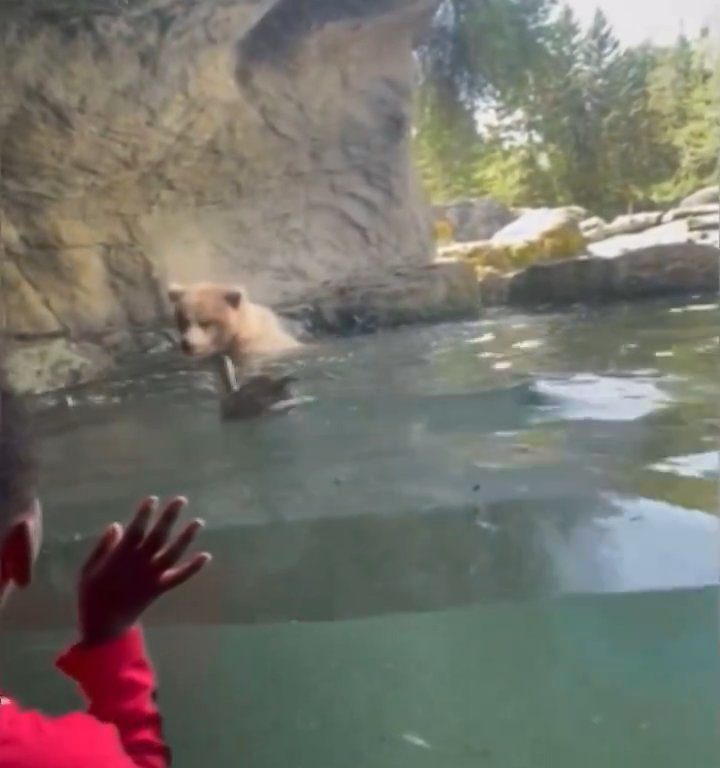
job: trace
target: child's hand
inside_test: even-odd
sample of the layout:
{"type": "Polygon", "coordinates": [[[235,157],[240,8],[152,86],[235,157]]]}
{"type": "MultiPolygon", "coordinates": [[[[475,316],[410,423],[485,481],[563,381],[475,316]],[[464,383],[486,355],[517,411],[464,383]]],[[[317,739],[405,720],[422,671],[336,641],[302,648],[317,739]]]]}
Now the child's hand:
{"type": "Polygon", "coordinates": [[[178,566],[178,562],[203,526],[200,520],[191,521],[177,537],[171,539],[171,531],[187,501],[182,498],[177,498],[168,503],[155,525],[149,529],[150,522],[158,505],[158,499],[150,498],[141,503],[135,516],[125,531],[117,522],[108,528],[82,568],[79,585],[79,621],[82,641],[89,644],[101,643],[119,636],[135,624],[148,606],[162,594],[173,589],[191,578],[201,570],[211,558],[207,553],[198,554],[178,566]]]}

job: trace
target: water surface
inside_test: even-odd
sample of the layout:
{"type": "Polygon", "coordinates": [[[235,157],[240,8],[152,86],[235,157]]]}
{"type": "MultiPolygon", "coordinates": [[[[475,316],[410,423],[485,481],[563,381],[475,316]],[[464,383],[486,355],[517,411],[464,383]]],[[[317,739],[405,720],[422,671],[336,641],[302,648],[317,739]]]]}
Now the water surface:
{"type": "Polygon", "coordinates": [[[325,745],[328,765],[553,766],[627,764],[647,766],[708,765],[708,755],[718,756],[712,723],[716,689],[717,483],[718,305],[695,301],[544,315],[490,315],[475,323],[396,330],[369,337],[318,342],[289,364],[308,403],[291,413],[244,423],[221,424],[209,375],[174,358],[157,358],[134,365],[120,378],[75,393],[43,414],[44,494],[49,535],[38,586],[7,616],[28,671],[11,679],[50,707],[68,701],[60,691],[39,685],[35,671],[68,627],[75,566],[107,518],[125,518],[139,494],[185,492],[208,523],[207,542],[217,556],[211,570],[184,593],[167,599],[150,617],[156,651],[170,695],[170,727],[182,746],[177,765],[199,765],[204,739],[191,720],[188,697],[196,696],[206,718],[224,721],[229,731],[209,722],[223,766],[236,754],[253,766],[316,765],[325,745]]]}

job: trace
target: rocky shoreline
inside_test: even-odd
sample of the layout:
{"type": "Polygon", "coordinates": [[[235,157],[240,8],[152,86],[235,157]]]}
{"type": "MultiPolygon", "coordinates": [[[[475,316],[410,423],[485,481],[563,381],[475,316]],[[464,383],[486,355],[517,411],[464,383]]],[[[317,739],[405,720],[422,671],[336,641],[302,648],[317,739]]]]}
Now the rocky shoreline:
{"type": "MultiPolygon", "coordinates": [[[[720,248],[698,242],[656,244],[610,257],[594,255],[537,263],[509,274],[490,273],[478,280],[475,267],[467,261],[440,257],[435,263],[412,268],[397,269],[335,285],[322,286],[304,301],[277,305],[277,310],[303,334],[313,337],[328,335],[350,335],[410,324],[472,320],[481,316],[482,308],[519,308],[536,311],[676,296],[694,297],[717,294],[720,281],[720,248]]],[[[80,385],[102,378],[128,358],[171,351],[176,340],[169,320],[83,340],[58,336],[14,342],[5,360],[11,380],[16,389],[29,394],[39,394],[80,385]]]]}
{"type": "Polygon", "coordinates": [[[720,287],[720,190],[715,186],[698,191],[667,211],[650,211],[624,215],[607,222],[577,207],[512,211],[491,200],[464,201],[435,209],[439,259],[466,261],[475,267],[483,305],[533,307],[634,300],[672,295],[714,294],[720,287]]]}

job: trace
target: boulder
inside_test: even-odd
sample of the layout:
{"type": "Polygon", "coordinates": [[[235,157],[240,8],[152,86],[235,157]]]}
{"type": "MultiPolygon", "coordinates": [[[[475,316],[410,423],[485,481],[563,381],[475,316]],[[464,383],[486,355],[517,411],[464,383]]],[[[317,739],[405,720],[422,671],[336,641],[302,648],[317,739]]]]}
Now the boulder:
{"type": "Polygon", "coordinates": [[[679,208],[691,208],[708,204],[720,205],[720,185],[711,185],[695,192],[682,200],[679,205],[679,208]]]}
{"type": "Polygon", "coordinates": [[[513,275],[509,274],[504,274],[496,270],[488,269],[479,276],[479,283],[481,303],[483,307],[501,306],[508,303],[508,294],[513,275]]]}
{"type": "Polygon", "coordinates": [[[572,206],[567,206],[562,209],[566,213],[568,217],[576,221],[580,224],[584,220],[586,220],[589,215],[588,210],[580,206],[576,205],[570,205],[572,206]]]}
{"type": "Polygon", "coordinates": [[[512,276],[507,287],[507,303],[512,305],[529,306],[558,305],[570,305],[578,303],[592,303],[610,299],[612,265],[609,260],[593,258],[581,258],[566,261],[534,265],[512,276]]]}
{"type": "Polygon", "coordinates": [[[657,245],[632,251],[613,258],[584,257],[575,260],[535,265],[514,275],[509,279],[505,298],[507,303],[526,306],[565,305],[580,303],[598,303],[673,295],[707,294],[716,292],[720,275],[720,248],[693,243],[657,245]]]}
{"type": "Polygon", "coordinates": [[[507,206],[490,198],[479,198],[461,201],[433,207],[436,223],[436,238],[439,232],[446,237],[438,237],[438,242],[445,242],[452,240],[459,242],[465,242],[489,239],[497,232],[517,217],[507,206]],[[451,235],[447,237],[448,229],[451,235]]]}
{"type": "Polygon", "coordinates": [[[624,255],[612,261],[613,273],[612,294],[615,298],[630,299],[679,294],[683,295],[716,293],[719,283],[720,248],[694,243],[664,244],[641,249],[624,255]]]}
{"type": "Polygon", "coordinates": [[[14,389],[23,394],[39,394],[67,387],[80,385],[96,379],[112,367],[114,360],[110,355],[97,345],[89,343],[77,343],[64,338],[57,338],[13,345],[5,356],[4,365],[9,382],[14,389]]]}
{"type": "Polygon", "coordinates": [[[608,237],[607,230],[608,225],[605,220],[598,216],[594,216],[589,218],[583,219],[580,223],[580,231],[587,242],[593,242],[604,239],[608,237]]]}
{"type": "Polygon", "coordinates": [[[655,210],[650,212],[641,212],[623,215],[617,217],[605,225],[604,232],[604,237],[606,238],[639,232],[655,226],[659,224],[663,213],[655,210]]]}
{"type": "Polygon", "coordinates": [[[286,305],[279,308],[284,316],[300,322],[312,333],[345,335],[370,332],[383,327],[392,327],[411,323],[471,319],[477,317],[480,306],[480,293],[474,269],[466,262],[445,259],[428,266],[393,271],[372,280],[358,278],[344,285],[328,286],[313,299],[297,304],[286,305]]]}
{"type": "Polygon", "coordinates": [[[495,234],[491,240],[493,245],[508,248],[514,255],[514,263],[531,263],[538,260],[542,260],[573,257],[582,252],[585,246],[585,241],[580,230],[579,222],[583,213],[582,209],[572,208],[564,208],[552,209],[546,208],[529,211],[495,234]]]}
{"type": "Polygon", "coordinates": [[[664,214],[661,222],[666,223],[680,219],[701,216],[711,216],[720,217],[720,206],[716,203],[705,204],[692,206],[686,206],[672,209],[664,214]]]}
{"type": "Polygon", "coordinates": [[[695,222],[690,218],[680,218],[644,231],[632,234],[622,235],[595,242],[589,244],[588,249],[589,255],[611,258],[632,251],[657,245],[682,244],[690,242],[711,242],[714,234],[709,221],[695,222]],[[700,225],[691,228],[692,223],[700,225]]]}
{"type": "Polygon", "coordinates": [[[525,213],[490,239],[449,245],[439,249],[440,256],[470,262],[476,269],[480,278],[487,268],[504,272],[513,271],[537,262],[574,257],[584,250],[585,240],[581,234],[578,219],[579,213],[568,209],[536,209],[525,213]]]}
{"type": "Polygon", "coordinates": [[[704,231],[713,231],[717,233],[720,229],[720,212],[716,211],[715,213],[701,215],[697,215],[690,217],[685,221],[689,232],[704,231]]]}

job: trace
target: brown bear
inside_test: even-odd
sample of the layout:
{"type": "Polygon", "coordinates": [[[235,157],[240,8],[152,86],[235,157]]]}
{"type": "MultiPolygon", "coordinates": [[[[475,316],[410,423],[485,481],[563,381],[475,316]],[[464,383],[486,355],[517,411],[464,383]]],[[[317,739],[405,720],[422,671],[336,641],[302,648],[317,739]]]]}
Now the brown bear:
{"type": "Polygon", "coordinates": [[[227,355],[235,365],[244,368],[262,358],[280,355],[299,347],[299,343],[283,327],[279,319],[270,308],[251,302],[244,288],[210,283],[197,283],[188,286],[170,285],[168,293],[170,300],[174,307],[176,324],[181,335],[181,349],[188,355],[200,357],[227,355]]]}

